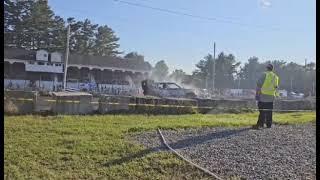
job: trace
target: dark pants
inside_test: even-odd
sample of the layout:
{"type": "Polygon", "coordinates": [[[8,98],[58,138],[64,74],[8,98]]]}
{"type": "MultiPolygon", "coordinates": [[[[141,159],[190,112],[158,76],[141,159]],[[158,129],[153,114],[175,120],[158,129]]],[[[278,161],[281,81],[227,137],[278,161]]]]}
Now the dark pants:
{"type": "Polygon", "coordinates": [[[258,102],[258,108],[261,109],[268,109],[266,110],[259,110],[260,113],[258,119],[257,124],[259,127],[263,127],[264,123],[266,123],[267,127],[271,127],[272,123],[272,116],[273,102],[258,102]]]}

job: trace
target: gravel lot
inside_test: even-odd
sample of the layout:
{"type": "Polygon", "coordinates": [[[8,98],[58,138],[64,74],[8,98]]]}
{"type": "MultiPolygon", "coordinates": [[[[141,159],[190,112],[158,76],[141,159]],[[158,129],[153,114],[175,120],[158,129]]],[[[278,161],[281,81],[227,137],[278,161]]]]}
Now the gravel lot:
{"type": "MultiPolygon", "coordinates": [[[[243,179],[316,179],[316,128],[315,123],[311,124],[273,126],[271,129],[254,130],[247,127],[239,128],[225,128],[219,127],[215,128],[187,129],[177,131],[169,130],[161,130],[164,136],[171,147],[175,149],[185,157],[225,179],[235,177],[243,179]]],[[[154,148],[157,150],[166,150],[162,144],[158,132],[148,132],[132,137],[135,141],[149,148],[154,148]]]]}

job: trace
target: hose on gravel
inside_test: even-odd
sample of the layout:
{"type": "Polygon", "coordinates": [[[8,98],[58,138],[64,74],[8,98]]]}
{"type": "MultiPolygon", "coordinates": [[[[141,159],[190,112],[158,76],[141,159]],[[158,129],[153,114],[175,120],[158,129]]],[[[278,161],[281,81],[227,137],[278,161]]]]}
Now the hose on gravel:
{"type": "Polygon", "coordinates": [[[168,145],[160,129],[159,128],[157,129],[159,134],[160,134],[162,140],[166,147],[169,149],[178,156],[185,161],[199,169],[211,176],[219,180],[222,180],[222,178],[221,178],[215,174],[208,170],[194,163],[188,159],[184,157],[171,147],[168,145]]]}

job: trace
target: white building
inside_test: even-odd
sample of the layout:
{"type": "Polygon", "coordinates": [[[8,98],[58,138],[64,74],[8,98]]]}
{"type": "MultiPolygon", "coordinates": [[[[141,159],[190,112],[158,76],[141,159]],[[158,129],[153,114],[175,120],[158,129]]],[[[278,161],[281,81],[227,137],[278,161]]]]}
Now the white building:
{"type": "MultiPolygon", "coordinates": [[[[151,69],[151,65],[142,59],[126,59],[114,57],[82,56],[84,55],[71,54],[69,57],[67,76],[67,87],[79,88],[82,83],[94,83],[98,85],[99,89],[128,88],[132,88],[140,85],[140,81],[148,76],[151,69]]],[[[4,84],[5,88],[24,89],[36,88],[50,91],[62,86],[64,67],[64,63],[63,54],[58,52],[48,52],[44,50],[32,51],[22,49],[10,48],[4,48],[4,84]]]]}

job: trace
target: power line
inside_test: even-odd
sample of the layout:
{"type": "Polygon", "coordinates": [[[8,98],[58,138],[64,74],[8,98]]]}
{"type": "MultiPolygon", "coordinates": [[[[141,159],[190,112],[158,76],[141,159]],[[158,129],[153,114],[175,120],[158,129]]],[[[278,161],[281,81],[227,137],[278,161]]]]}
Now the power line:
{"type": "MultiPolygon", "coordinates": [[[[88,13],[88,11],[84,10],[75,9],[65,8],[59,8],[59,10],[64,10],[69,12],[70,13],[74,13],[79,15],[83,15],[84,13],[88,13]]],[[[103,18],[111,18],[109,19],[105,19],[108,20],[114,20],[127,22],[129,20],[118,16],[112,16],[103,14],[99,14],[99,15],[103,15],[103,18]]],[[[76,22],[79,22],[84,20],[76,20],[76,22]]],[[[94,22],[93,24],[95,24],[94,22]]]]}
{"type": "MultiPolygon", "coordinates": [[[[43,49],[56,48],[60,48],[64,49],[66,47],[64,46],[53,46],[55,45],[50,46],[52,45],[46,46],[38,45],[40,46],[35,46],[35,48],[39,49],[43,49]]],[[[26,48],[26,46],[22,46],[21,48],[26,48]]],[[[10,47],[14,47],[16,46],[12,46],[10,47]]]]}
{"type": "Polygon", "coordinates": [[[60,29],[56,28],[58,29],[48,29],[47,31],[45,30],[42,31],[38,30],[21,31],[15,31],[17,30],[4,32],[5,33],[18,33],[33,34],[43,33],[47,33],[49,32],[50,34],[50,31],[66,31],[66,29],[60,29]]]}
{"type": "MultiPolygon", "coordinates": [[[[241,19],[233,17],[214,17],[217,19],[222,19],[229,20],[234,21],[232,20],[238,21],[236,20],[241,20],[241,19]]],[[[136,1],[151,2],[153,1],[151,0],[136,0],[136,1]]],[[[176,11],[180,10],[184,11],[187,10],[183,8],[179,8],[174,11],[176,11]]]]}
{"type": "Polygon", "coordinates": [[[232,24],[244,26],[253,27],[261,29],[267,29],[265,28],[272,30],[280,30],[277,28],[268,26],[258,25],[249,24],[233,21],[226,18],[224,18],[208,17],[195,15],[188,13],[180,12],[172,10],[161,8],[154,7],[145,5],[138,3],[129,2],[121,0],[115,0],[113,1],[128,5],[138,7],[150,9],[154,10],[168,13],[172,14],[185,16],[203,20],[214,21],[219,22],[232,24]]]}

